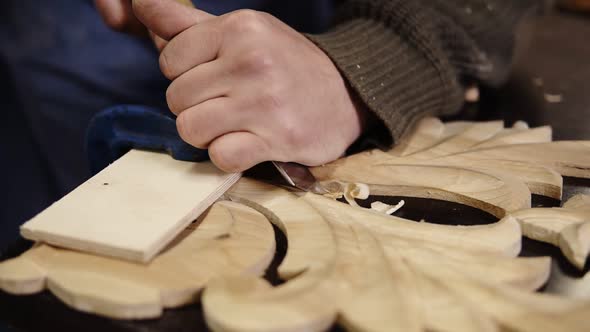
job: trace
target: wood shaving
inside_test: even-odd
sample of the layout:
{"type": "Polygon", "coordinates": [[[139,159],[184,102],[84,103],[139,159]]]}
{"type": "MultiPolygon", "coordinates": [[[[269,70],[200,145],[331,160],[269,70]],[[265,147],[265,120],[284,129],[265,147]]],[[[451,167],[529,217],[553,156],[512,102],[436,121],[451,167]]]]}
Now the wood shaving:
{"type": "Polygon", "coordinates": [[[397,205],[391,205],[384,203],[380,201],[376,201],[371,203],[371,209],[389,215],[391,215],[400,209],[405,205],[405,201],[401,200],[397,205]]]}
{"type": "Polygon", "coordinates": [[[322,196],[336,200],[342,198],[344,195],[344,188],[346,184],[341,182],[335,181],[332,181],[328,182],[324,182],[320,184],[322,188],[323,188],[328,192],[325,194],[322,196]]]}
{"type": "Polygon", "coordinates": [[[364,200],[368,198],[370,193],[369,185],[358,183],[347,183],[344,189],[344,197],[347,202],[352,206],[360,207],[359,206],[354,199],[359,199],[364,200]]]}
{"type": "Polygon", "coordinates": [[[361,183],[349,183],[336,181],[332,181],[327,183],[322,183],[321,186],[329,192],[322,196],[330,198],[335,199],[344,198],[350,206],[360,207],[355,200],[356,199],[364,200],[368,198],[370,194],[370,190],[368,185],[361,183]]]}
{"type": "MultiPolygon", "coordinates": [[[[327,183],[322,183],[322,185],[329,193],[322,195],[325,197],[336,199],[344,198],[349,205],[363,209],[366,209],[358,205],[355,199],[365,200],[369,198],[370,194],[370,189],[367,184],[359,183],[348,183],[336,181],[334,181],[327,183]]],[[[397,205],[391,205],[378,201],[372,202],[370,209],[384,214],[391,215],[404,206],[405,201],[401,200],[397,205]]]]}

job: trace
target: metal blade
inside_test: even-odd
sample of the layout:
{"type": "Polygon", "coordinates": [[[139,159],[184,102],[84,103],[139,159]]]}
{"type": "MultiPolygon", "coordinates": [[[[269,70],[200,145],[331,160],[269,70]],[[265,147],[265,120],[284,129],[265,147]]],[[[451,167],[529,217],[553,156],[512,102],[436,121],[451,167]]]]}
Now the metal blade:
{"type": "Polygon", "coordinates": [[[292,186],[301,190],[318,194],[324,194],[328,191],[324,189],[315,178],[309,169],[305,166],[297,163],[272,161],[272,163],[276,168],[284,179],[292,186]]]}

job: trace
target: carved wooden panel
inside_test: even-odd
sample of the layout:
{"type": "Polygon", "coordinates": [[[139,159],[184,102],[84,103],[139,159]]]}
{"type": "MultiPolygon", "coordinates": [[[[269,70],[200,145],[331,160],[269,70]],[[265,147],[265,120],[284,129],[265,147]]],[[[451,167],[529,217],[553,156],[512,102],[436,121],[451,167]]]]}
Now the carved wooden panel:
{"type": "Polygon", "coordinates": [[[368,151],[312,170],[333,191],[331,197],[297,193],[245,178],[240,180],[201,220],[190,227],[165,251],[148,264],[139,264],[86,254],[39,244],[19,257],[0,263],[0,287],[9,293],[28,294],[48,289],[69,306],[84,311],[115,318],[136,319],[158,317],[162,310],[201,300],[209,328],[219,331],[322,331],[337,323],[351,331],[490,331],[503,330],[526,331],[587,331],[590,310],[588,278],[570,280],[553,267],[548,257],[518,258],[523,235],[558,246],[573,264],[581,268],[587,259],[590,245],[590,197],[574,196],[560,208],[530,208],[532,193],[560,199],[562,191],[562,175],[590,178],[590,142],[551,142],[551,130],[546,127],[531,129],[521,122],[513,128],[503,128],[502,122],[442,124],[438,119],[426,119],[419,124],[413,134],[391,151],[368,151]],[[342,195],[349,199],[366,197],[363,188],[374,195],[433,198],[465,204],[497,216],[498,222],[477,226],[454,226],[412,221],[337,201],[332,198],[342,195]],[[287,253],[278,270],[284,284],[272,286],[261,277],[273,257],[275,245],[271,222],[287,236],[287,253]],[[551,277],[546,293],[535,292],[551,277]]]}

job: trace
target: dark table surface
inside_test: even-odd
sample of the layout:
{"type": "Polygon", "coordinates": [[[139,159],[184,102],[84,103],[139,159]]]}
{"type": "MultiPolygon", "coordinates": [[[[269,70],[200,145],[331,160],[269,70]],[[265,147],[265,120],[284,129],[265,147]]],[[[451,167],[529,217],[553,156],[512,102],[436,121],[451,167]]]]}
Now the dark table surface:
{"type": "MultiPolygon", "coordinates": [[[[575,14],[551,12],[524,25],[520,32],[514,70],[508,84],[498,90],[482,90],[482,103],[467,108],[461,115],[461,119],[476,120],[504,119],[508,125],[517,120],[525,120],[532,126],[553,125],[555,140],[590,139],[590,41],[590,17],[575,14]]],[[[15,330],[35,331],[41,330],[130,331],[197,331],[206,330],[200,306],[196,304],[179,309],[166,311],[161,319],[144,321],[116,321],[82,313],[69,309],[47,291],[34,296],[16,297],[0,292],[0,328],[5,326],[15,330]]],[[[477,223],[487,223],[495,221],[493,217],[475,209],[452,203],[420,199],[406,199],[406,205],[399,216],[417,220],[424,218],[441,220],[441,214],[444,222],[454,223],[458,220],[473,220],[477,223]]],[[[565,260],[559,250],[549,245],[526,239],[523,244],[523,255],[528,256],[548,255],[554,257],[567,274],[578,277],[589,270],[589,262],[583,272],[578,271],[565,260]]],[[[590,193],[590,180],[582,180],[565,178],[564,199],[578,193],[590,193]]],[[[278,244],[278,251],[272,266],[266,277],[274,283],[281,282],[276,279],[276,266],[281,261],[286,249],[284,235],[275,229],[278,244]]],[[[538,206],[556,206],[560,202],[534,196],[533,203],[538,206]]],[[[8,255],[15,255],[25,249],[28,243],[20,241],[8,255]]],[[[377,199],[396,202],[398,198],[377,199]]]]}

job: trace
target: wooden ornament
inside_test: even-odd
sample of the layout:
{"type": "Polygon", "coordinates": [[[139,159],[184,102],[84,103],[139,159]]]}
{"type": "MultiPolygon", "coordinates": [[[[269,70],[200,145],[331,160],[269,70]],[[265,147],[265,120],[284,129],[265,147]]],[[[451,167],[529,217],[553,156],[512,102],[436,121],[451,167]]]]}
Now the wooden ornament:
{"type": "Polygon", "coordinates": [[[524,235],[532,239],[552,244],[560,248],[571,263],[582,270],[590,252],[590,196],[579,195],[574,197],[564,204],[562,208],[542,208],[528,209],[512,213],[513,216],[521,223],[524,235]]]}
{"type": "MultiPolygon", "coordinates": [[[[426,321],[423,306],[429,302],[419,296],[415,266],[427,266],[436,271],[439,265],[446,266],[452,265],[458,272],[481,277],[495,275],[495,283],[506,284],[529,291],[542,285],[548,276],[549,264],[548,259],[515,259],[515,240],[520,246],[520,235],[512,237],[506,235],[519,233],[515,220],[510,217],[494,225],[464,227],[417,223],[367,210],[354,207],[312,194],[297,199],[312,205],[320,214],[322,218],[306,225],[307,228],[322,227],[326,223],[331,230],[331,237],[300,239],[310,243],[332,241],[334,248],[328,261],[312,260],[307,270],[291,279],[284,285],[272,287],[262,280],[251,278],[228,278],[210,284],[205,291],[202,299],[207,321],[215,331],[274,331],[323,330],[337,317],[340,324],[351,330],[370,331],[412,330],[417,331],[444,324],[437,321],[426,321]],[[530,274],[526,281],[518,281],[512,276],[530,274]],[[480,239],[478,244],[459,240],[480,239]],[[515,229],[505,231],[505,225],[515,225],[515,229]],[[478,269],[469,264],[479,260],[478,269]],[[470,247],[471,257],[464,251],[470,247]],[[482,271],[485,264],[490,270],[482,271]],[[486,232],[485,236],[475,233],[486,232]]],[[[271,204],[265,207],[271,213],[284,209],[279,205],[271,204]]],[[[261,185],[244,179],[239,183],[253,188],[261,185]]],[[[474,319],[469,313],[462,312],[459,317],[474,319]]],[[[276,192],[275,197],[293,194],[276,192]]],[[[277,200],[286,202],[286,198],[277,200]]]]}
{"type": "Polygon", "coordinates": [[[549,127],[530,128],[522,122],[506,129],[501,122],[478,123],[458,122],[445,124],[430,117],[418,124],[415,131],[391,151],[370,151],[351,156],[311,170],[328,188],[336,188],[332,196],[345,196],[353,202],[366,196],[345,191],[364,187],[373,195],[435,198],[465,204],[493,214],[499,220],[488,225],[458,226],[416,222],[309,193],[290,192],[274,186],[243,178],[226,193],[225,201],[216,203],[199,225],[194,224],[151,262],[145,265],[42,245],[37,246],[15,259],[0,263],[0,288],[15,294],[28,294],[48,289],[73,308],[115,318],[156,318],[162,310],[201,300],[207,324],[213,331],[324,331],[336,323],[351,331],[586,331],[590,307],[587,296],[572,297],[572,292],[587,291],[586,279],[572,282],[552,272],[549,257],[518,258],[523,234],[558,246],[579,268],[588,253],[588,196],[575,196],[558,209],[530,209],[531,193],[561,198],[564,175],[590,178],[590,142],[551,142],[551,131],[549,127]],[[286,256],[277,269],[284,284],[273,286],[260,277],[275,252],[271,222],[286,235],[288,246],[286,256]],[[548,294],[535,293],[549,278],[548,294]],[[91,285],[100,285],[101,292],[91,285]]]}

